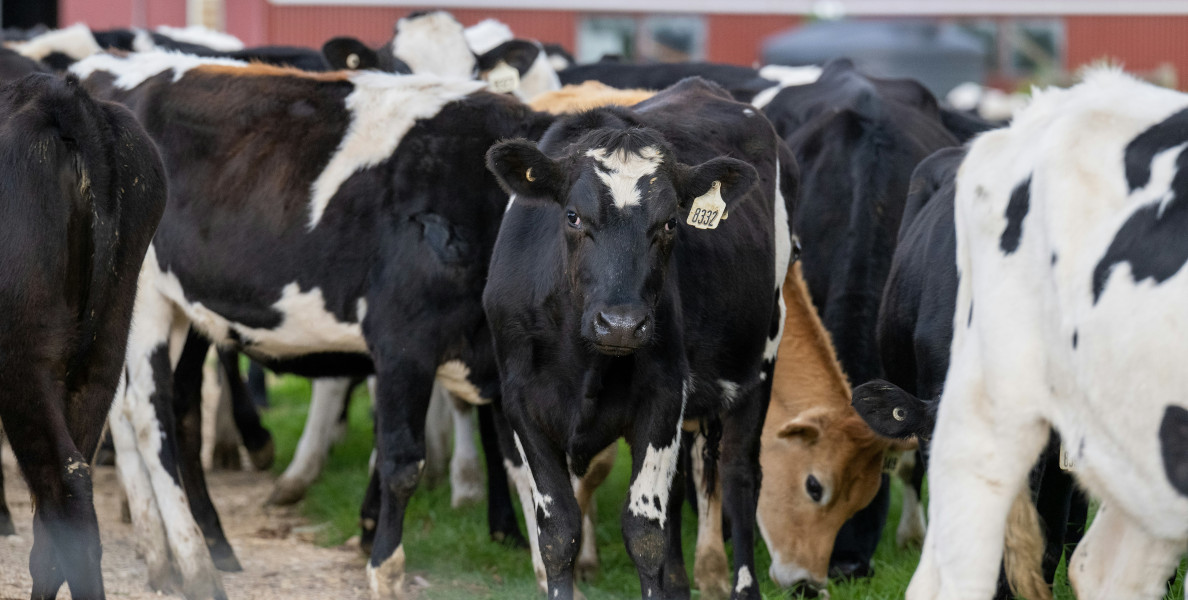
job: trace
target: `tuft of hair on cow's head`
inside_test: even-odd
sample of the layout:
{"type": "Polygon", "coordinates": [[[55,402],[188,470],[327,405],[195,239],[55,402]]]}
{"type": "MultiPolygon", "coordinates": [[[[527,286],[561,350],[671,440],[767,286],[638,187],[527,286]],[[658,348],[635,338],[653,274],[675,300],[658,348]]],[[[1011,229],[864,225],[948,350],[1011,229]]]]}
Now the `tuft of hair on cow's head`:
{"type": "Polygon", "coordinates": [[[585,130],[576,127],[565,143],[545,144],[559,149],[552,157],[527,140],[509,140],[493,146],[488,153],[488,166],[505,189],[520,201],[555,207],[542,213],[556,219],[554,226],[562,231],[568,251],[564,258],[575,296],[582,302],[581,335],[595,352],[613,356],[626,356],[647,345],[654,336],[657,308],[663,295],[671,251],[680,235],[715,235],[712,231],[695,233],[686,220],[695,199],[712,191],[718,192],[727,209],[749,193],[758,178],[755,169],[746,162],[722,156],[692,166],[679,162],[669,144],[658,131],[629,124],[585,130]]]}

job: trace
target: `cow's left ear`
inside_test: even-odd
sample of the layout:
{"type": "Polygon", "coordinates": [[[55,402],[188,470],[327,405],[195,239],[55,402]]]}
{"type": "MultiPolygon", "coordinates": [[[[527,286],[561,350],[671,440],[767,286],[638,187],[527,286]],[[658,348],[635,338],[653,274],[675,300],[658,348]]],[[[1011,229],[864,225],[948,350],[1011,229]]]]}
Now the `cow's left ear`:
{"type": "Polygon", "coordinates": [[[530,41],[516,39],[507,41],[477,57],[477,67],[480,73],[485,73],[496,67],[500,62],[504,62],[517,70],[522,77],[531,67],[541,51],[540,47],[530,41]]]}
{"type": "Polygon", "coordinates": [[[678,163],[675,185],[681,207],[686,209],[690,207],[694,199],[709,192],[715,180],[721,183],[721,195],[728,209],[734,208],[734,203],[748,193],[758,180],[758,175],[753,166],[741,160],[724,157],[719,157],[694,166],[689,166],[678,163]]]}
{"type": "Polygon", "coordinates": [[[508,193],[523,197],[558,199],[562,173],[558,163],[541,152],[534,142],[524,139],[515,139],[498,143],[490,148],[487,154],[487,167],[496,177],[501,185],[508,193]]]}

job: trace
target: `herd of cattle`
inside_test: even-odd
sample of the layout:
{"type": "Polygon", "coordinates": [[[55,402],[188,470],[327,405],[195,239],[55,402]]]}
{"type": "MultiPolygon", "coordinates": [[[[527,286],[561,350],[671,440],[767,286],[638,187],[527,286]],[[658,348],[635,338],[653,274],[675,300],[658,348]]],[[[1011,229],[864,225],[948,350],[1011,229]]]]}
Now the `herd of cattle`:
{"type": "MultiPolygon", "coordinates": [[[[1046,598],[1066,543],[1078,543],[1068,574],[1080,599],[1159,598],[1188,544],[1188,371],[1188,321],[1176,307],[1188,294],[1188,168],[1188,96],[1101,69],[1073,88],[1042,90],[1008,123],[991,123],[943,106],[918,82],[866,76],[844,60],[821,66],[747,68],[713,64],[631,65],[610,60],[588,65],[489,21],[466,30],[446,12],[403,17],[383,48],[335,37],[322,48],[242,48],[220,36],[72,27],[37,35],[8,31],[0,59],[0,243],[5,261],[0,273],[0,418],[35,500],[32,598],[53,598],[65,582],[76,599],[104,597],[89,465],[108,425],[150,587],[198,600],[226,598],[218,571],[241,568],[207,492],[199,455],[201,366],[212,343],[221,349],[248,445],[270,461],[271,445],[243,393],[235,350],[273,370],[318,378],[297,471],[285,473],[272,500],[295,502],[316,475],[352,378],[372,376],[377,448],[361,520],[369,586],[378,600],[406,596],[402,521],[436,434],[424,425],[436,388],[454,397],[459,456],[475,456],[467,406],[477,405],[488,478],[492,539],[529,543],[538,584],[551,599],[580,597],[576,577],[598,566],[590,502],[624,437],[631,447],[631,478],[620,524],[645,597],[689,598],[690,585],[681,552],[681,507],[690,500],[699,515],[693,582],[704,597],[758,598],[755,526],[772,554],[771,579],[805,594],[824,594],[827,577],[866,577],[888,513],[890,473],[907,481],[898,543],[924,542],[908,599],[1046,598]],[[508,480],[521,500],[528,536],[517,527],[508,480]],[[927,535],[920,496],[925,470],[931,482],[927,535]],[[1083,489],[1101,505],[1082,540],[1088,505],[1083,489]]],[[[0,499],[0,534],[13,528],[0,499]]]]}

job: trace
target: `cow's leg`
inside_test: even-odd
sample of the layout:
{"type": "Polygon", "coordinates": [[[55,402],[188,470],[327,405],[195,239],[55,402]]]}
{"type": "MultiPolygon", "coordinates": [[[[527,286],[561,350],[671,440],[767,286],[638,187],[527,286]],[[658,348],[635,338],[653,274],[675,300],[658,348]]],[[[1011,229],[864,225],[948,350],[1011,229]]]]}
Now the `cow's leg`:
{"type": "MultiPolygon", "coordinates": [[[[1047,424],[1021,411],[1000,406],[987,391],[980,364],[956,356],[950,370],[929,457],[930,495],[929,513],[930,525],[926,535],[921,559],[907,591],[907,600],[983,600],[995,594],[1004,546],[1007,519],[1012,503],[1027,483],[1029,471],[1048,439],[1049,428],[1047,424]]],[[[1011,397],[1011,406],[1039,406],[1046,398],[1023,398],[1011,397]]],[[[1036,389],[1025,384],[1010,386],[1016,390],[1036,389]]]]}
{"type": "Polygon", "coordinates": [[[903,483],[903,498],[901,514],[896,533],[897,546],[901,548],[922,543],[926,530],[925,514],[921,496],[925,471],[925,466],[918,450],[911,450],[902,453],[896,473],[903,483]]]}
{"type": "Polygon", "coordinates": [[[263,368],[258,364],[253,361],[249,363],[247,381],[246,387],[253,405],[259,408],[267,408],[269,404],[268,402],[266,376],[263,368]]]}
{"type": "Polygon", "coordinates": [[[449,399],[454,430],[454,451],[450,462],[451,506],[455,508],[481,502],[484,496],[482,475],[478,462],[478,454],[475,442],[476,425],[474,413],[470,405],[448,393],[444,392],[449,399]]]}
{"type": "Polygon", "coordinates": [[[219,350],[218,356],[227,384],[227,390],[230,394],[232,414],[236,428],[248,453],[254,468],[262,471],[270,468],[275,458],[275,449],[271,433],[262,426],[259,413],[240,374],[238,353],[230,350],[219,350]]]}
{"type": "Polygon", "coordinates": [[[617,456],[618,444],[614,443],[602,450],[591,460],[586,473],[582,476],[573,480],[574,494],[582,514],[582,542],[576,564],[576,575],[581,581],[589,580],[598,572],[599,564],[595,527],[596,509],[596,500],[593,494],[605,480],[612,469],[617,456]]]}
{"type": "MultiPolygon", "coordinates": [[[[4,491],[3,476],[3,467],[0,463],[0,536],[16,536],[15,527],[11,517],[11,514],[6,502],[6,496],[4,491]]],[[[0,429],[0,445],[2,445],[4,438],[4,434],[2,429],[0,429]]]]}
{"type": "Polygon", "coordinates": [[[1036,495],[1036,506],[1045,535],[1045,547],[1042,567],[1045,582],[1049,585],[1053,583],[1055,572],[1063,555],[1070,505],[1075,488],[1075,483],[1071,473],[1062,470],[1059,465],[1061,442],[1059,435],[1053,430],[1050,444],[1043,454],[1042,476],[1036,495]]]}
{"type": "Polygon", "coordinates": [[[232,410],[232,403],[229,378],[225,370],[221,368],[216,371],[216,379],[218,386],[218,400],[215,406],[213,445],[210,449],[210,465],[212,470],[238,471],[242,470],[243,466],[240,453],[241,437],[235,426],[232,410]]]}
{"type": "Polygon", "coordinates": [[[576,587],[574,576],[575,561],[580,544],[581,528],[581,515],[570,480],[565,453],[551,444],[543,434],[525,423],[512,420],[513,440],[521,459],[523,471],[528,475],[528,495],[531,499],[537,531],[537,545],[546,575],[548,598],[570,599],[583,597],[576,587]]]}
{"type": "Polygon", "coordinates": [[[449,474],[450,445],[453,420],[453,412],[451,399],[440,383],[435,381],[426,420],[425,432],[426,440],[426,463],[422,476],[422,485],[429,489],[436,488],[449,474]]]}
{"type": "Polygon", "coordinates": [[[685,484],[685,466],[680,459],[678,447],[677,466],[670,487],[670,492],[666,509],[667,517],[665,525],[665,532],[667,536],[665,558],[660,572],[661,598],[687,600],[692,596],[683,556],[682,531],[681,523],[685,484]]]}
{"type": "Polygon", "coordinates": [[[707,464],[718,452],[707,453],[707,438],[700,432],[696,432],[690,447],[690,463],[697,497],[698,529],[696,544],[694,570],[694,580],[703,597],[707,600],[729,598],[731,591],[731,574],[724,544],[722,525],[722,490],[720,473],[713,477],[711,489],[708,474],[717,471],[717,465],[707,464]]]}
{"type": "MultiPolygon", "coordinates": [[[[150,578],[169,571],[151,562],[170,555],[176,570],[182,577],[182,592],[191,600],[222,599],[226,597],[219,574],[215,568],[200,529],[192,517],[180,479],[172,396],[172,356],[179,357],[189,326],[168,301],[157,293],[152,281],[144,281],[155,265],[151,252],[143,270],[137,296],[134,321],[128,343],[126,363],[126,388],[122,401],[116,400],[120,416],[128,424],[113,425],[112,429],[118,455],[132,453],[139,456],[151,490],[158,513],[147,509],[153,502],[135,496],[146,492],[135,467],[128,465],[120,471],[133,476],[125,484],[134,518],[161,518],[170,553],[146,548],[146,558],[150,559],[150,578]]],[[[156,530],[156,525],[148,525],[137,530],[151,533],[156,530]]],[[[144,543],[153,545],[157,539],[151,538],[144,543]]]]}
{"type": "Polygon", "coordinates": [[[381,503],[380,496],[380,479],[375,467],[378,452],[373,448],[369,461],[369,481],[360,510],[360,551],[366,556],[370,556],[375,538],[381,503]]]}
{"type": "Polygon", "coordinates": [[[1152,536],[1127,515],[1107,502],[1103,502],[1086,534],[1080,543],[1069,564],[1070,582],[1079,600],[1101,600],[1123,598],[1138,600],[1146,599],[1153,600],[1164,597],[1168,575],[1173,574],[1185,549],[1182,541],[1174,541],[1152,536]]]}
{"type": "Polygon", "coordinates": [[[403,338],[390,347],[382,341],[375,345],[377,382],[375,400],[378,459],[375,466],[380,486],[380,511],[367,572],[373,598],[387,599],[404,597],[405,559],[402,543],[404,513],[419,480],[425,457],[424,424],[430,398],[436,365],[424,360],[424,356],[405,353],[404,347],[425,348],[430,344],[417,344],[403,338]]]}
{"type": "MultiPolygon", "coordinates": [[[[680,582],[667,582],[662,577],[670,558],[667,547],[672,535],[667,529],[680,525],[669,520],[670,497],[680,495],[671,488],[680,458],[680,441],[684,404],[683,391],[678,383],[670,389],[662,386],[662,381],[646,401],[637,402],[640,407],[627,437],[632,451],[632,472],[628,501],[621,516],[621,528],[626,547],[637,568],[643,597],[688,597],[688,582],[684,582],[683,591],[679,589],[680,582]]],[[[754,527],[754,506],[752,506],[752,518],[750,528],[754,527]]]]}
{"type": "MultiPolygon", "coordinates": [[[[68,582],[74,598],[85,599],[104,598],[104,592],[100,566],[101,551],[97,521],[92,503],[91,468],[71,435],[63,409],[70,410],[71,404],[86,401],[76,396],[69,398],[62,382],[53,380],[56,369],[43,359],[13,357],[6,360],[7,373],[0,373],[0,384],[9,400],[0,404],[0,415],[34,501],[34,546],[30,556],[29,570],[33,580],[32,598],[55,598],[63,582],[68,582]]],[[[101,431],[103,406],[97,404],[98,422],[101,431]]],[[[98,438],[98,430],[89,436],[98,438]]]]}
{"type": "Polygon", "coordinates": [[[515,547],[528,547],[528,542],[520,531],[510,493],[507,473],[504,468],[501,448],[500,435],[511,435],[496,427],[493,405],[481,405],[477,409],[481,440],[485,458],[488,486],[488,517],[490,539],[515,547]]]}
{"type": "Polygon", "coordinates": [[[210,498],[201,462],[202,431],[201,392],[203,376],[203,366],[211,343],[191,328],[174,370],[173,389],[173,408],[177,426],[180,461],[179,466],[183,485],[192,514],[203,532],[204,538],[216,567],[221,570],[236,572],[242,569],[223,531],[217,511],[210,498]]]}
{"type": "Polygon", "coordinates": [[[733,549],[734,585],[731,598],[739,599],[744,598],[758,600],[760,596],[754,561],[756,514],[761,478],[759,462],[760,436],[770,397],[772,377],[770,371],[766,380],[746,397],[739,400],[739,407],[723,420],[723,432],[721,446],[721,467],[723,506],[730,521],[733,549]]]}
{"type": "Polygon", "coordinates": [[[281,505],[292,504],[300,500],[319,475],[324,466],[333,442],[334,431],[345,403],[345,398],[350,392],[352,380],[348,378],[318,378],[312,380],[311,398],[306,422],[297,446],[293,460],[275,484],[266,504],[281,505]]]}
{"type": "Polygon", "coordinates": [[[500,447],[508,477],[515,486],[525,521],[526,535],[529,544],[534,573],[540,593],[548,593],[547,575],[539,546],[539,531],[537,527],[536,512],[533,502],[533,486],[532,475],[518,448],[514,442],[515,436],[502,410],[494,406],[493,418],[499,437],[500,447]]]}

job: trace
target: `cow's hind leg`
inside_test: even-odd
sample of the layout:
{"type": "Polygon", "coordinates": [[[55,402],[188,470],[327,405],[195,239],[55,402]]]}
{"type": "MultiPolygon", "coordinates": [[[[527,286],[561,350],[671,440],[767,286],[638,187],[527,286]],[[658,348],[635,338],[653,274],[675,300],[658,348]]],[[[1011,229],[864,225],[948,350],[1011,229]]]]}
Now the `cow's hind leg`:
{"type": "Polygon", "coordinates": [[[1125,513],[1107,502],[1103,502],[1086,534],[1079,544],[1069,564],[1069,577],[1076,595],[1081,600],[1103,600],[1121,598],[1137,600],[1153,600],[1164,597],[1168,575],[1173,574],[1185,547],[1182,542],[1159,538],[1151,535],[1125,513]]]}
{"type": "Polygon", "coordinates": [[[582,542],[576,564],[576,572],[578,579],[585,581],[592,579],[599,569],[599,561],[595,528],[596,510],[596,501],[594,493],[603,483],[612,469],[617,456],[618,445],[617,441],[598,453],[591,461],[584,475],[574,480],[574,493],[582,514],[582,542]]]}
{"type": "Polygon", "coordinates": [[[760,437],[771,391],[771,372],[760,385],[738,401],[740,406],[723,420],[723,433],[721,445],[721,467],[723,506],[730,520],[733,551],[734,585],[731,598],[759,600],[759,583],[756,577],[754,555],[756,514],[761,478],[759,461],[760,437]]]}
{"type": "Polygon", "coordinates": [[[481,440],[485,457],[488,486],[488,521],[490,538],[494,541],[503,543],[510,546],[524,548],[528,547],[528,542],[520,531],[510,493],[508,475],[505,470],[500,438],[501,433],[495,422],[494,405],[481,405],[477,409],[481,440]]]}
{"type": "Polygon", "coordinates": [[[901,548],[922,543],[926,530],[926,523],[922,498],[923,479],[926,469],[919,450],[910,450],[902,453],[896,475],[903,483],[903,498],[901,514],[896,533],[896,544],[901,548]]]}
{"type": "MultiPolygon", "coordinates": [[[[4,491],[3,466],[4,465],[0,464],[0,536],[16,536],[15,527],[11,517],[11,514],[6,502],[6,496],[4,491]]],[[[0,429],[0,444],[4,439],[3,431],[0,429]]]]}
{"type": "Polygon", "coordinates": [[[476,426],[474,412],[469,404],[446,391],[438,383],[434,388],[441,388],[444,395],[448,398],[454,429],[454,451],[450,463],[451,505],[454,508],[477,503],[482,501],[485,493],[482,475],[478,462],[478,453],[475,441],[476,426]]]}
{"type": "Polygon", "coordinates": [[[725,549],[722,525],[722,494],[721,477],[716,464],[718,451],[709,452],[707,437],[701,432],[696,432],[690,447],[690,462],[695,491],[698,522],[694,568],[694,580],[704,599],[717,600],[728,598],[731,592],[731,571],[725,549]],[[716,474],[711,478],[710,473],[716,474]]]}
{"type": "Polygon", "coordinates": [[[992,597],[997,587],[999,567],[1003,552],[1007,518],[1013,502],[1028,481],[1028,473],[1048,439],[1049,425],[1015,407],[1039,405],[1044,398],[1019,398],[1020,390],[1036,388],[1015,383],[1009,407],[988,394],[980,364],[955,357],[947,382],[929,457],[930,495],[929,513],[930,523],[920,562],[907,591],[907,600],[984,600],[992,597]]]}
{"type": "Polygon", "coordinates": [[[195,519],[201,528],[215,566],[222,571],[242,571],[241,567],[224,533],[216,510],[210,498],[201,462],[202,431],[201,394],[203,367],[210,345],[208,341],[191,328],[174,371],[173,405],[177,428],[180,463],[179,467],[190,508],[195,519]]]}
{"type": "Polygon", "coordinates": [[[274,505],[290,505],[300,500],[321,473],[333,443],[334,431],[352,386],[351,378],[319,378],[312,380],[311,399],[306,421],[293,459],[276,483],[266,503],[274,505]]]}
{"type": "Polygon", "coordinates": [[[270,432],[262,426],[259,413],[241,376],[239,366],[239,354],[231,350],[220,350],[217,354],[224,374],[231,400],[232,415],[237,429],[254,468],[262,471],[270,468],[275,458],[275,448],[270,432]]]}

